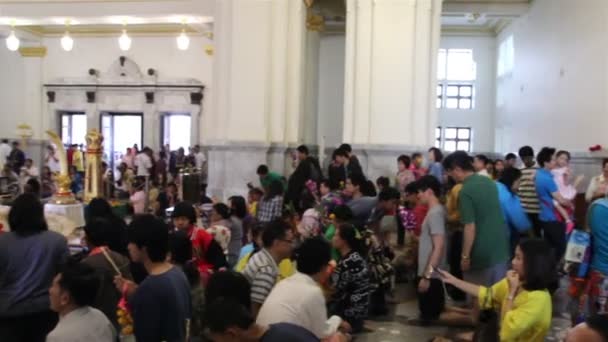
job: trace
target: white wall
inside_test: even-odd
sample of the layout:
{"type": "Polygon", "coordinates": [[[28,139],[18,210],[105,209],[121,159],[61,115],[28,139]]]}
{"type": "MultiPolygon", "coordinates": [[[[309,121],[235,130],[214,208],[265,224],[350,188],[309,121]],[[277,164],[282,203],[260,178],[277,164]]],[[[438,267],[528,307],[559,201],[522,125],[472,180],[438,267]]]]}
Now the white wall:
{"type": "Polygon", "coordinates": [[[474,108],[470,110],[463,110],[442,108],[438,110],[438,126],[445,127],[471,127],[473,131],[472,142],[472,152],[494,152],[494,146],[495,87],[495,80],[496,50],[494,37],[476,36],[442,36],[440,45],[441,49],[472,49],[477,68],[477,78],[474,84],[475,91],[474,100],[474,108]]]}
{"type": "Polygon", "coordinates": [[[82,77],[87,75],[90,68],[96,68],[103,74],[119,56],[125,56],[131,59],[140,66],[142,73],[146,73],[148,68],[153,68],[157,70],[160,77],[195,78],[207,85],[211,85],[212,75],[212,56],[207,55],[204,50],[205,46],[211,42],[204,37],[190,37],[190,46],[188,50],[184,51],[177,49],[175,37],[142,37],[134,36],[132,40],[131,50],[125,52],[119,49],[116,37],[92,38],[83,38],[75,37],[74,49],[70,52],[65,52],[60,45],[59,38],[50,38],[44,39],[43,43],[47,48],[47,55],[44,59],[44,78],[45,82],[58,77],[82,77]]]}
{"type": "Polygon", "coordinates": [[[498,37],[500,42],[512,33],[514,39],[515,53],[513,74],[497,82],[497,150],[502,152],[515,151],[525,143],[537,148],[548,145],[575,151],[583,151],[595,144],[608,145],[607,125],[608,59],[608,46],[606,39],[608,32],[608,2],[604,0],[573,1],[569,0],[537,0],[532,3],[529,13],[516,21],[498,37]]]}
{"type": "Polygon", "coordinates": [[[25,103],[23,96],[25,93],[25,81],[24,77],[25,71],[25,65],[24,61],[18,52],[10,52],[3,44],[0,48],[0,137],[15,137],[16,133],[16,128],[19,124],[24,123],[25,112],[25,103]]]}
{"type": "Polygon", "coordinates": [[[133,36],[131,51],[124,52],[119,49],[116,37],[104,37],[96,38],[74,37],[75,41],[74,49],[70,52],[65,52],[60,45],[59,38],[44,38],[41,44],[47,47],[47,56],[41,59],[41,63],[36,64],[37,58],[23,58],[18,52],[12,53],[0,46],[0,129],[0,137],[14,137],[16,125],[23,123],[30,124],[34,129],[35,137],[44,138],[44,131],[48,127],[42,127],[41,122],[49,122],[40,117],[46,113],[46,95],[42,96],[43,90],[42,83],[38,86],[31,85],[33,81],[47,83],[56,78],[65,77],[86,77],[90,68],[96,69],[103,74],[118,57],[123,55],[129,57],[139,65],[142,73],[146,74],[148,67],[157,70],[160,78],[196,78],[205,85],[203,105],[203,117],[206,112],[206,105],[211,97],[213,57],[206,54],[204,50],[205,46],[210,43],[205,37],[191,37],[190,50],[182,51],[177,49],[174,37],[145,37],[133,36]],[[41,108],[32,108],[32,102],[41,108]],[[40,92],[38,98],[31,93],[40,92]]]}
{"type": "Polygon", "coordinates": [[[340,145],[343,141],[342,137],[343,133],[344,79],[345,71],[344,67],[345,57],[345,35],[322,35],[320,41],[319,59],[318,96],[318,137],[325,137],[325,147],[331,147],[340,145]]]}

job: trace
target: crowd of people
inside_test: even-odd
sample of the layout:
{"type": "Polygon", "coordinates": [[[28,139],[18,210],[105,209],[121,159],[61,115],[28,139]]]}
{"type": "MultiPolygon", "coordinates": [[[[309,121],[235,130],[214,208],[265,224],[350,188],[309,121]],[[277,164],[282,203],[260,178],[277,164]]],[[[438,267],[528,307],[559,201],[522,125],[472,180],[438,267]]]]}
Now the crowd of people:
{"type": "MultiPolygon", "coordinates": [[[[197,204],[181,200],[175,184],[171,182],[173,166],[205,163],[197,146],[189,157],[180,149],[167,161],[164,148],[157,159],[148,147],[138,154],[129,151],[119,169],[123,183],[130,177],[148,177],[166,185],[166,190],[157,195],[158,208],[137,208],[129,224],[115,215],[107,201],[98,197],[89,204],[83,238],[84,252],[70,255],[65,237],[48,230],[39,197],[27,192],[14,201],[9,216],[10,233],[0,234],[0,341],[111,341],[133,334],[138,341],[347,341],[368,329],[367,318],[386,316],[396,282],[415,287],[420,314],[407,322],[412,325],[457,324],[471,330],[457,335],[436,337],[440,340],[501,341],[544,341],[552,322],[552,297],[567,269],[563,267],[568,234],[574,229],[573,201],[579,181],[569,166],[570,153],[545,147],[536,154],[528,145],[503,160],[490,161],[488,157],[458,151],[445,156],[438,148],[430,148],[426,161],[422,153],[397,157],[395,176],[370,180],[349,144],[335,150],[326,173],[304,145],[296,148],[294,170],[288,178],[264,165],[256,166],[259,188],[250,183],[248,197],[231,196],[226,203],[210,200],[203,192],[197,204]],[[488,312],[494,312],[495,329],[487,323],[488,312]]],[[[608,270],[608,205],[591,205],[588,221],[594,241],[589,263],[590,272],[581,278],[590,291],[572,295],[576,301],[586,298],[585,307],[573,313],[573,327],[565,341],[607,341],[605,276],[608,270]]],[[[608,192],[608,160],[601,175],[592,179],[586,195],[588,201],[601,200],[608,192]]]]}

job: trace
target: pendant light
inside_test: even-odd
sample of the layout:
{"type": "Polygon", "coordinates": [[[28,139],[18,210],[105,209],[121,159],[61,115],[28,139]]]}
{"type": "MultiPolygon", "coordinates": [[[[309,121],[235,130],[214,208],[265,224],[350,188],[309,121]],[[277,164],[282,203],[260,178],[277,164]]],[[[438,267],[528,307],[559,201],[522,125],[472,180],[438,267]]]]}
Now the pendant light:
{"type": "Polygon", "coordinates": [[[20,41],[16,36],[14,30],[14,26],[13,28],[10,33],[10,34],[6,39],[6,47],[11,51],[16,51],[19,49],[20,45],[20,41]]]}
{"type": "Polygon", "coordinates": [[[61,45],[64,50],[68,52],[72,50],[74,45],[74,41],[70,35],[69,34],[69,19],[66,23],[66,31],[64,35],[61,39],[61,45]]]}
{"type": "Polygon", "coordinates": [[[181,34],[177,37],[177,46],[179,50],[188,50],[190,42],[190,40],[188,36],[186,35],[185,30],[182,30],[181,34]]]}
{"type": "Polygon", "coordinates": [[[127,51],[130,49],[132,41],[130,37],[127,35],[126,24],[124,29],[123,27],[122,34],[117,42],[119,42],[119,46],[122,51],[127,51]]]}

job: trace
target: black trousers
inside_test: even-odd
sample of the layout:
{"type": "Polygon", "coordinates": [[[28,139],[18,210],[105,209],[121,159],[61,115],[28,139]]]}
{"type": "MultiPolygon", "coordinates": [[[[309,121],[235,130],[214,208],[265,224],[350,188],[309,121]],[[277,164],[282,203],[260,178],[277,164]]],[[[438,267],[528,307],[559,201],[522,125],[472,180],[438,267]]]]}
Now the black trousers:
{"type": "Polygon", "coordinates": [[[528,213],[527,215],[532,225],[534,236],[534,237],[538,238],[542,238],[542,232],[541,221],[540,223],[538,216],[540,215],[536,214],[528,213]]]}
{"type": "Polygon", "coordinates": [[[566,240],[565,223],[556,221],[551,221],[545,222],[541,221],[540,224],[544,238],[554,251],[555,261],[559,262],[565,253],[566,245],[567,244],[566,240]]]}
{"type": "MultiPolygon", "coordinates": [[[[462,231],[454,231],[450,237],[449,244],[448,261],[450,269],[450,273],[459,279],[463,279],[463,273],[461,269],[461,257],[462,253],[463,233],[462,231]]],[[[466,300],[466,295],[464,292],[453,286],[448,284],[446,287],[449,294],[452,299],[456,301],[461,301],[466,300]]]]}
{"type": "Polygon", "coordinates": [[[38,313],[15,317],[0,317],[0,341],[13,342],[45,342],[47,334],[54,329],[58,321],[58,315],[51,311],[38,313]]]}
{"type": "MultiPolygon", "coordinates": [[[[431,279],[429,289],[424,293],[417,292],[418,303],[420,314],[420,319],[423,321],[433,321],[438,319],[445,306],[445,296],[442,281],[438,279],[431,279]]],[[[416,283],[417,287],[421,278],[417,276],[416,283]]]]}

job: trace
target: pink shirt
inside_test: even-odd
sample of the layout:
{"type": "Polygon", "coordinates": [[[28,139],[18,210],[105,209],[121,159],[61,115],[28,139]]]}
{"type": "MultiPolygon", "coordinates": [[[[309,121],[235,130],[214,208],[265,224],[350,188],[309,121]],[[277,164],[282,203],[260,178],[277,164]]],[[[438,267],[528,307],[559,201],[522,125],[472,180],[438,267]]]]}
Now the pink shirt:
{"type": "Polygon", "coordinates": [[[144,214],[145,212],[145,203],[146,197],[144,191],[138,191],[131,195],[130,200],[134,210],[134,214],[144,214]]]}
{"type": "Polygon", "coordinates": [[[556,168],[551,170],[554,180],[557,184],[558,190],[562,197],[568,200],[573,200],[576,196],[577,192],[573,184],[571,184],[570,175],[571,177],[571,170],[567,167],[562,167],[560,168],[556,168]]]}

